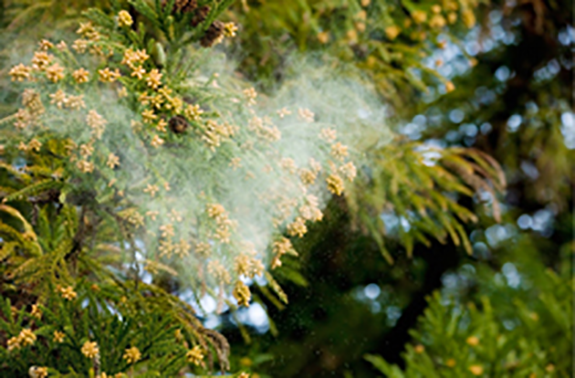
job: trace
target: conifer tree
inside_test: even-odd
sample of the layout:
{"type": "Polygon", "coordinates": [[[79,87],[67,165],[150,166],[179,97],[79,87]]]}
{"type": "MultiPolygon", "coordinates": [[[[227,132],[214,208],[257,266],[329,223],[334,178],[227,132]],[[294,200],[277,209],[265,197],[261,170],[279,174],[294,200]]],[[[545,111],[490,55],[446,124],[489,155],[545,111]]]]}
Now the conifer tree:
{"type": "MultiPolygon", "coordinates": [[[[288,341],[272,351],[255,342],[238,316],[254,304],[266,308],[271,335],[279,336],[274,320],[314,324],[316,313],[291,319],[289,298],[295,293],[295,313],[302,308],[296,287],[320,293],[331,275],[308,275],[311,271],[327,272],[330,268],[314,266],[313,253],[327,245],[347,265],[347,253],[358,254],[374,273],[401,276],[407,271],[422,273],[417,259],[422,250],[452,249],[453,267],[466,258],[477,259],[477,237],[469,231],[510,219],[505,194],[510,162],[500,152],[469,143],[429,143],[443,131],[429,127],[427,140],[404,124],[405,118],[452,106],[467,83],[441,71],[440,53],[463,45],[495,4],[465,0],[432,2],[374,0],[348,1],[119,0],[46,2],[9,1],[2,11],[1,27],[17,36],[2,53],[0,122],[0,293],[0,374],[7,376],[55,377],[170,376],[235,373],[239,378],[312,374],[294,362],[290,368],[265,368],[267,362],[291,347],[288,341]],[[235,323],[221,328],[227,336],[206,326],[203,297],[215,298],[215,312],[235,323]],[[40,19],[62,32],[29,27],[40,19]],[[29,37],[38,39],[30,49],[29,37]]],[[[353,350],[354,368],[337,367],[337,357],[317,360],[350,377],[374,371],[365,361],[387,376],[561,376],[572,366],[560,358],[571,351],[569,342],[554,344],[559,334],[570,335],[571,289],[565,254],[555,264],[561,272],[545,271],[544,263],[525,266],[522,272],[540,286],[509,305],[487,295],[515,295],[496,286],[497,275],[482,270],[483,292],[476,296],[447,290],[433,293],[406,349],[404,370],[376,354],[379,348],[353,350]]],[[[461,47],[463,65],[468,69],[483,64],[461,47]]],[[[506,256],[525,261],[515,249],[507,245],[506,256]]],[[[553,195],[565,191],[565,182],[555,183],[553,195]]],[[[359,268],[359,264],[344,267],[349,277],[359,268]]],[[[562,106],[547,116],[561,119],[562,106]]],[[[566,153],[563,148],[552,152],[561,160],[566,153]]],[[[445,259],[435,253],[425,261],[445,259]]],[[[399,289],[394,305],[406,294],[399,289]]]]}

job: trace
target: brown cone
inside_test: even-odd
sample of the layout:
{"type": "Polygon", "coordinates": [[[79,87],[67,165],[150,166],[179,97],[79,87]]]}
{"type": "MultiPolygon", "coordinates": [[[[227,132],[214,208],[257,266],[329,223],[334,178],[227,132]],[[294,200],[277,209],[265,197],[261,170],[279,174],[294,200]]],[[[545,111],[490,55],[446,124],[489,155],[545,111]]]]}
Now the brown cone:
{"type": "Polygon", "coordinates": [[[206,47],[211,47],[218,38],[223,34],[224,29],[224,25],[221,21],[215,20],[210,26],[200,41],[201,46],[206,47]]]}
{"type": "Polygon", "coordinates": [[[181,134],[185,132],[189,125],[188,121],[182,116],[180,115],[176,115],[169,120],[169,124],[170,130],[176,134],[181,134]]]}

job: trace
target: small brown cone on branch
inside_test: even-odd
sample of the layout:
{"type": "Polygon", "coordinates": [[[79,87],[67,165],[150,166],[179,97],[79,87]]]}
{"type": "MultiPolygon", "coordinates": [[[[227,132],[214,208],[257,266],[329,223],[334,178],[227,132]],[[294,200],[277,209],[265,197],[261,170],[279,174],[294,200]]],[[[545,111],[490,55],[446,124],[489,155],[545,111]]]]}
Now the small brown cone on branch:
{"type": "Polygon", "coordinates": [[[223,34],[224,29],[224,25],[221,21],[215,20],[210,26],[200,41],[201,46],[206,47],[211,47],[223,34]]]}
{"type": "Polygon", "coordinates": [[[180,115],[176,115],[169,120],[169,126],[170,130],[176,134],[181,134],[185,132],[189,125],[188,121],[182,116],[180,115]]]}

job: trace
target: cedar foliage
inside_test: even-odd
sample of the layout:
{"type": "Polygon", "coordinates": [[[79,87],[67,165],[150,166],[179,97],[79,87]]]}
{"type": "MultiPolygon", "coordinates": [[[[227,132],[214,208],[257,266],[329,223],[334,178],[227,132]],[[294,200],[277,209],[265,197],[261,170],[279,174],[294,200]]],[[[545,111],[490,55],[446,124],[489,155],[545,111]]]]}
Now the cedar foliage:
{"type": "MultiPolygon", "coordinates": [[[[0,365],[10,377],[26,375],[31,366],[49,366],[49,375],[84,376],[91,374],[128,372],[142,376],[173,375],[189,370],[198,373],[217,369],[212,362],[217,359],[222,370],[227,369],[228,343],[219,333],[205,329],[190,306],[176,296],[174,286],[186,285],[175,277],[173,267],[152,261],[164,277],[148,285],[139,280],[139,267],[134,257],[119,252],[120,248],[101,241],[134,242],[133,209],[113,210],[93,190],[93,183],[77,181],[64,162],[68,147],[65,140],[48,138],[39,153],[26,154],[25,164],[12,140],[14,129],[2,127],[2,194],[2,277],[3,308],[0,362],[14,361],[14,354],[3,345],[30,327],[38,337],[33,347],[17,349],[17,363],[0,365]],[[80,351],[83,342],[96,341],[100,348],[99,358],[87,359],[80,351]],[[143,353],[141,360],[130,367],[123,355],[126,349],[134,346],[143,353]],[[197,344],[206,355],[206,364],[185,356],[197,344]],[[61,296],[63,286],[73,288],[79,297],[69,301],[61,296]],[[60,345],[53,340],[53,331],[63,330],[66,340],[60,345]],[[32,304],[42,312],[42,318],[33,317],[32,304]]],[[[243,2],[237,4],[226,16],[240,22],[246,58],[240,69],[252,77],[284,81],[290,77],[289,65],[283,65],[291,49],[302,51],[317,49],[336,57],[348,77],[358,78],[357,70],[345,66],[351,63],[376,84],[378,92],[400,116],[407,114],[403,106],[438,84],[441,91],[452,91],[452,83],[424,65],[421,58],[443,44],[441,36],[446,32],[455,43],[476,21],[476,3],[448,2],[437,12],[432,1],[420,3],[375,1],[279,2],[243,2]],[[437,15],[450,25],[445,29],[437,15]]],[[[345,208],[352,220],[349,226],[369,236],[389,263],[396,261],[398,252],[388,250],[398,242],[411,258],[418,243],[431,247],[435,240],[460,246],[471,255],[472,249],[467,226],[480,218],[461,201],[488,192],[488,213],[499,222],[501,215],[497,195],[505,190],[506,182],[500,165],[482,150],[457,146],[437,149],[393,135],[394,143],[367,148],[358,178],[345,197],[345,208]],[[404,219],[410,226],[385,229],[380,213],[404,219]]],[[[136,29],[121,36],[109,11],[116,15],[121,6],[102,3],[84,15],[108,31],[110,44],[134,42],[151,51],[154,66],[171,75],[174,82],[184,79],[189,72],[170,69],[174,61],[184,57],[174,53],[195,42],[208,47],[221,35],[222,25],[216,18],[233,2],[197,2],[165,1],[131,1],[136,29]]],[[[445,341],[440,331],[448,315],[465,311],[462,307],[444,308],[437,294],[432,299],[422,331],[434,336],[440,346],[445,341]]],[[[434,371],[436,362],[448,357],[424,343],[424,354],[408,347],[406,376],[417,376],[417,371],[434,371]]],[[[257,289],[254,300],[284,308],[275,296],[287,302],[285,294],[268,272],[268,285],[253,284],[257,289]]],[[[308,285],[306,278],[300,274],[301,264],[290,258],[283,267],[272,272],[282,283],[308,285]]],[[[16,1],[10,11],[19,13],[7,27],[14,28],[51,9],[45,4],[38,9],[16,1]]],[[[478,324],[496,325],[487,300],[481,301],[482,310],[471,309],[466,315],[478,324]]],[[[569,313],[567,289],[545,303],[564,308],[542,316],[556,318],[563,312],[569,313]]],[[[517,327],[502,348],[506,351],[524,345],[525,328],[517,327]]],[[[514,367],[516,362],[512,357],[502,369],[487,356],[478,355],[476,361],[492,363],[497,377],[514,367]]],[[[544,373],[546,356],[522,366],[520,372],[544,373]]],[[[185,134],[190,124],[169,118],[169,129],[175,134],[185,134]]],[[[403,376],[399,369],[370,356],[383,373],[403,376]]],[[[493,339],[500,330],[481,330],[481,339],[493,339]]],[[[449,347],[456,352],[468,334],[464,332],[449,347]]],[[[526,362],[530,353],[522,348],[516,353],[526,362]]],[[[15,93],[13,85],[4,83],[3,92],[15,93]]],[[[469,374],[469,369],[456,367],[454,374],[469,374]]],[[[117,194],[110,191],[106,200],[118,201],[117,194]]],[[[542,346],[555,336],[541,335],[542,346]]],[[[299,244],[313,244],[313,235],[299,244]]],[[[13,113],[14,101],[3,111],[13,113]]],[[[561,280],[549,272],[549,282],[561,280]]],[[[5,118],[3,127],[14,118],[5,118]]],[[[557,365],[562,372],[567,366],[557,365]]]]}

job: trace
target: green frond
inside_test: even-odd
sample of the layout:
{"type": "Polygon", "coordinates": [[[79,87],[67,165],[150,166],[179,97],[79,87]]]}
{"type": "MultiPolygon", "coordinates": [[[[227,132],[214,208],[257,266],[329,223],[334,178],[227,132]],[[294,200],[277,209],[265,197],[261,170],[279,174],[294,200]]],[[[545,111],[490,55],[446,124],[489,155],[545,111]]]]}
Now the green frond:
{"type": "Polygon", "coordinates": [[[56,189],[62,186],[62,183],[51,179],[45,179],[29,185],[11,194],[4,198],[4,202],[9,202],[17,200],[21,200],[26,197],[38,195],[42,193],[52,189],[56,189]]]}

